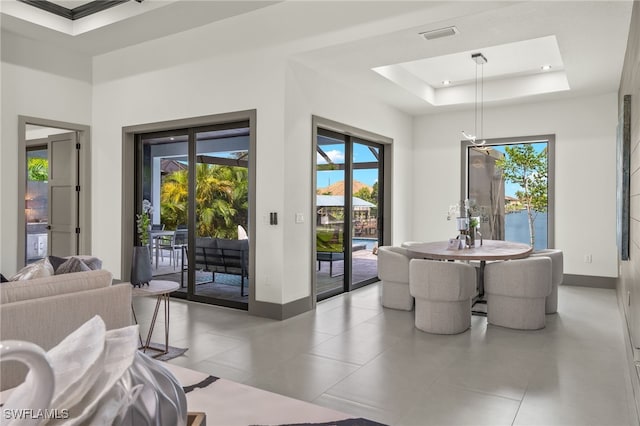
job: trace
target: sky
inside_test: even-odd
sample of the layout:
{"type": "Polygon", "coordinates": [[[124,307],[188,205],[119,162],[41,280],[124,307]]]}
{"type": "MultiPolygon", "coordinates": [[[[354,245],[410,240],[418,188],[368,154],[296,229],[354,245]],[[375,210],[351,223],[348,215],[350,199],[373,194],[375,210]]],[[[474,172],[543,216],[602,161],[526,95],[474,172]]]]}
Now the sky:
{"type": "MultiPolygon", "coordinates": [[[[344,180],[344,170],[337,170],[335,171],[317,171],[317,188],[323,188],[340,181],[344,180]]],[[[344,144],[338,144],[334,145],[322,145],[322,148],[329,158],[336,164],[344,164],[345,158],[344,144]]],[[[376,159],[367,146],[355,143],[353,149],[354,163],[363,162],[374,162],[376,159]]],[[[377,169],[366,169],[354,170],[354,179],[371,186],[378,180],[378,170],[377,169]]],[[[317,164],[327,164],[323,157],[317,154],[317,164]]]]}
{"type": "MultiPolygon", "coordinates": [[[[323,188],[337,182],[344,180],[344,171],[339,170],[335,171],[317,171],[317,188],[323,188]]],[[[345,159],[344,144],[337,144],[335,145],[323,145],[322,147],[326,154],[331,158],[334,163],[343,164],[345,159]]],[[[377,169],[367,169],[365,170],[354,170],[354,179],[371,186],[378,180],[378,173],[377,169]]],[[[366,146],[358,144],[354,144],[354,162],[364,162],[375,161],[375,158],[366,146]]],[[[513,183],[505,182],[505,195],[515,197],[515,193],[520,189],[519,185],[513,183]]],[[[534,143],[532,144],[536,153],[540,152],[546,147],[546,143],[534,143]]],[[[493,148],[503,153],[505,152],[505,145],[495,145],[493,148]]],[[[326,161],[318,154],[318,164],[326,164],[326,161]]]]}

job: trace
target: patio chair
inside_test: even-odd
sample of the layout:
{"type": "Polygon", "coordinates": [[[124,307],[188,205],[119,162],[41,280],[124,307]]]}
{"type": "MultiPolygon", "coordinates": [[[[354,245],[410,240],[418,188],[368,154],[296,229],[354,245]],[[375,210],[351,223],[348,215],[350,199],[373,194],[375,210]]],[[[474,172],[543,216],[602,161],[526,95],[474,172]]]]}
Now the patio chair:
{"type": "Polygon", "coordinates": [[[182,256],[183,247],[187,245],[187,229],[177,229],[173,235],[166,239],[161,241],[159,245],[159,249],[163,260],[164,260],[164,255],[163,251],[165,250],[169,251],[170,261],[175,271],[178,262],[177,257],[178,251],[182,256]]]}

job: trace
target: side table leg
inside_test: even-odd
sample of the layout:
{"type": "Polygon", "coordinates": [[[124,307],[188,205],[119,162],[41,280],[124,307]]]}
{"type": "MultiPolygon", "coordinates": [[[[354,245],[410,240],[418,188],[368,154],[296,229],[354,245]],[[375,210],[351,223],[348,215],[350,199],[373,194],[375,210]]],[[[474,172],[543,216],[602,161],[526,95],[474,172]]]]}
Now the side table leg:
{"type": "Polygon", "coordinates": [[[151,322],[143,352],[147,353],[146,352],[146,351],[150,346],[151,339],[152,335],[155,325],[156,322],[159,309],[162,298],[163,295],[158,295],[154,312],[151,322]]]}
{"type": "Polygon", "coordinates": [[[170,324],[169,315],[169,293],[165,293],[167,294],[164,294],[164,299],[165,321],[165,354],[169,352],[169,328],[170,324]]]}

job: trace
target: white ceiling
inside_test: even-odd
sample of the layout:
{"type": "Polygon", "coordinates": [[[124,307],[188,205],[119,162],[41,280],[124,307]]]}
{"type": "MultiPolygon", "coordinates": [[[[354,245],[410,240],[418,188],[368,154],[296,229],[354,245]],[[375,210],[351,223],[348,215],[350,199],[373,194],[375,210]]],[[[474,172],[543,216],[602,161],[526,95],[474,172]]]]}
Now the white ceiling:
{"type": "Polygon", "coordinates": [[[373,68],[374,71],[416,96],[435,106],[468,104],[474,102],[486,102],[516,99],[528,96],[570,90],[555,36],[547,36],[536,39],[521,41],[469,51],[461,52],[373,68]],[[472,57],[480,53],[485,59],[484,63],[477,63],[472,57]],[[551,67],[547,71],[543,66],[551,67]]]}
{"type": "Polygon", "coordinates": [[[426,1],[275,1],[145,0],[142,4],[132,1],[97,14],[104,25],[83,22],[67,31],[53,30],[33,23],[41,11],[20,15],[16,11],[27,6],[12,0],[2,0],[2,28],[34,39],[44,39],[90,55],[96,55],[197,27],[216,25],[224,20],[235,19],[242,23],[251,23],[251,29],[239,26],[228,36],[231,47],[236,39],[246,41],[246,33],[261,34],[256,46],[289,44],[290,59],[368,96],[376,97],[410,114],[424,114],[471,107],[475,63],[470,58],[470,53],[481,52],[489,59],[484,67],[485,85],[485,102],[490,105],[563,98],[617,91],[626,47],[632,5],[631,1],[426,1]],[[418,33],[454,25],[460,30],[456,36],[427,41],[418,33]],[[402,76],[394,80],[375,72],[374,68],[402,76]],[[542,73],[538,67],[547,63],[553,66],[550,72],[542,73]],[[453,84],[445,89],[440,82],[451,79],[453,84]],[[258,15],[259,19],[244,18],[258,15]]]}

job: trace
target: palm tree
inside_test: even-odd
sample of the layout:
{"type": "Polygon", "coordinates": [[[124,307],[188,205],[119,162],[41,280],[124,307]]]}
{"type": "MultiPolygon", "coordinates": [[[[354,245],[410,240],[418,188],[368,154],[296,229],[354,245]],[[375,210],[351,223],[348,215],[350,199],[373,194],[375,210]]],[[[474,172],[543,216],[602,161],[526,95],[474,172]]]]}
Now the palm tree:
{"type": "MultiPolygon", "coordinates": [[[[248,172],[246,168],[203,164],[196,164],[196,209],[197,231],[198,236],[207,236],[225,238],[237,238],[237,225],[242,225],[246,228],[248,220],[248,172]]],[[[161,189],[161,208],[162,220],[168,228],[172,228],[180,224],[187,223],[188,175],[187,170],[180,170],[165,177],[161,189]]]]}
{"type": "Polygon", "coordinates": [[[161,186],[161,218],[167,229],[176,229],[178,224],[187,224],[188,203],[188,174],[186,170],[181,170],[172,173],[164,177],[161,186]]]}

